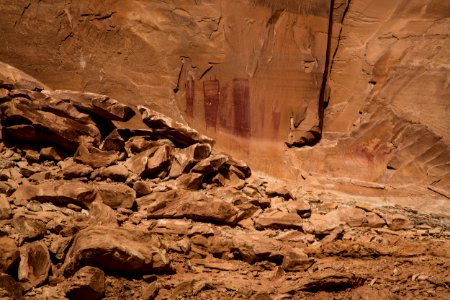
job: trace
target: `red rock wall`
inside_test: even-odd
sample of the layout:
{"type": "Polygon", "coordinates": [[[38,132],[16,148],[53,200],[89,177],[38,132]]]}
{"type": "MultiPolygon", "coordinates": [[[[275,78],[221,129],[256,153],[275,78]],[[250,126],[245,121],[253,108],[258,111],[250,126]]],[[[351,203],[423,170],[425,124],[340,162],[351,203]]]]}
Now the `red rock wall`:
{"type": "Polygon", "coordinates": [[[106,94],[129,104],[143,104],[184,122],[217,139],[219,147],[250,161],[254,167],[277,176],[300,180],[300,174],[312,174],[316,177],[350,179],[388,184],[419,184],[448,195],[449,185],[449,63],[450,6],[447,1],[393,0],[302,0],[191,0],[153,1],[135,0],[94,2],[82,0],[69,3],[58,1],[0,1],[2,16],[0,20],[0,59],[30,74],[53,88],[91,91],[106,94]],[[284,142],[313,144],[320,139],[313,147],[287,148],[284,142]]]}

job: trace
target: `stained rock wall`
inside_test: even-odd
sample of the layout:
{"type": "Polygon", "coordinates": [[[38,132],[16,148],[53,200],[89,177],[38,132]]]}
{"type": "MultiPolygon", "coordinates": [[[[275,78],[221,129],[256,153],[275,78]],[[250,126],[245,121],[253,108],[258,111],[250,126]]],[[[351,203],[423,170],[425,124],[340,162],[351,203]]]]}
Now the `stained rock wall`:
{"type": "MultiPolygon", "coordinates": [[[[301,180],[310,176],[389,185],[419,184],[447,197],[449,192],[449,115],[448,97],[450,5],[446,1],[368,0],[282,0],[175,0],[162,2],[137,0],[92,2],[83,0],[67,3],[63,1],[8,1],[0,2],[3,17],[0,21],[0,60],[19,68],[54,88],[90,91],[109,95],[127,104],[146,105],[185,123],[215,138],[218,146],[248,161],[256,168],[281,177],[301,180]],[[287,148],[286,143],[295,145],[314,144],[314,147],[287,148]]],[[[133,120],[131,125],[140,126],[139,120],[133,120]]]]}

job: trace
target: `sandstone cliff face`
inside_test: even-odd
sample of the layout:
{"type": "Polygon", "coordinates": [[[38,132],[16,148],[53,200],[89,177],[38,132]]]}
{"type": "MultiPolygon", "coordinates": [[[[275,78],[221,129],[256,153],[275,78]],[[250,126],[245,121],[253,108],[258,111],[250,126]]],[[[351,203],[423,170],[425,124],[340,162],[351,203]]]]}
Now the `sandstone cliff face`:
{"type": "MultiPolygon", "coordinates": [[[[25,71],[53,88],[91,91],[109,95],[127,104],[146,105],[192,126],[216,139],[219,147],[250,161],[255,168],[282,177],[298,180],[307,173],[324,178],[336,178],[345,183],[353,180],[391,185],[418,184],[448,196],[449,186],[449,150],[450,128],[448,98],[450,5],[444,1],[429,1],[307,0],[302,1],[238,0],[176,0],[163,2],[137,0],[92,2],[93,1],[1,1],[0,8],[4,16],[0,21],[0,59],[25,71]],[[297,145],[314,144],[314,147],[287,148],[285,143],[297,145]]],[[[139,119],[127,125],[139,126],[139,119]]]]}

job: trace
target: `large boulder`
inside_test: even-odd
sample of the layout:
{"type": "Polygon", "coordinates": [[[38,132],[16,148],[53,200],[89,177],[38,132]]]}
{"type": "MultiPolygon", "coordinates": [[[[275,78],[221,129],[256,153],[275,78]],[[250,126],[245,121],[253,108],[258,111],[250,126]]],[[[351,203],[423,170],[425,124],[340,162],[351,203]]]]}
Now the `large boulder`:
{"type": "Polygon", "coordinates": [[[35,241],[35,242],[27,244],[21,247],[20,252],[20,262],[18,271],[18,275],[19,281],[23,282],[23,283],[26,288],[35,287],[40,285],[47,279],[51,264],[49,252],[47,246],[41,241],[35,241]]]}
{"type": "Polygon", "coordinates": [[[65,277],[72,275],[83,266],[85,265],[98,267],[108,272],[117,272],[130,274],[145,273],[154,273],[167,272],[171,270],[169,258],[161,248],[161,243],[157,237],[141,231],[132,231],[121,229],[102,226],[94,226],[80,231],[77,235],[67,255],[63,267],[65,277]]]}
{"type": "Polygon", "coordinates": [[[25,142],[46,143],[54,144],[58,146],[72,151],[77,149],[82,142],[85,142],[97,144],[100,139],[100,132],[98,128],[91,124],[84,124],[72,119],[59,116],[51,112],[41,110],[38,105],[25,98],[15,98],[12,100],[0,105],[0,119],[2,123],[5,137],[25,142]]]}
{"type": "Polygon", "coordinates": [[[132,208],[135,202],[136,198],[136,194],[135,190],[122,183],[107,183],[104,182],[100,183],[96,183],[95,187],[97,194],[103,203],[113,208],[120,208],[118,207],[127,208],[132,208]]]}

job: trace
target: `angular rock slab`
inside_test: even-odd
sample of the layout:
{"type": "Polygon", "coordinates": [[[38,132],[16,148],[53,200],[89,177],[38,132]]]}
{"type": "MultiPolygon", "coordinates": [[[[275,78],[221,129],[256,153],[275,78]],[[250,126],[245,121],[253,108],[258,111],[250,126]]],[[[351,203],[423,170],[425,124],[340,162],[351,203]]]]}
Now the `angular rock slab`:
{"type": "Polygon", "coordinates": [[[51,264],[49,252],[47,246],[41,241],[35,241],[35,242],[27,244],[21,247],[20,252],[20,261],[19,265],[18,274],[19,281],[24,282],[25,287],[36,287],[40,285],[47,279],[51,264]]]}
{"type": "Polygon", "coordinates": [[[144,106],[138,106],[139,111],[142,115],[143,122],[150,128],[154,130],[154,134],[161,137],[169,139],[178,144],[185,146],[189,146],[196,143],[207,143],[211,145],[214,145],[214,140],[206,136],[201,134],[197,131],[193,129],[188,126],[174,120],[164,115],[150,109],[144,106]]]}
{"type": "Polygon", "coordinates": [[[69,277],[83,266],[91,266],[98,267],[107,272],[121,272],[130,274],[143,273],[158,273],[171,271],[170,260],[161,248],[161,244],[159,240],[156,236],[140,231],[133,231],[103,226],[93,226],[80,231],[77,235],[66,257],[63,267],[64,276],[69,277]]]}
{"type": "Polygon", "coordinates": [[[301,217],[296,213],[291,213],[279,211],[273,211],[271,212],[265,212],[259,216],[255,221],[255,228],[261,230],[266,228],[283,229],[290,229],[288,228],[297,229],[301,229],[303,221],[301,217]]]}
{"type": "Polygon", "coordinates": [[[148,208],[148,218],[187,218],[199,221],[207,221],[232,224],[235,223],[238,210],[231,204],[221,199],[208,197],[198,192],[187,192],[180,195],[171,200],[163,200],[150,208],[148,208]]]}
{"type": "Polygon", "coordinates": [[[59,100],[70,100],[74,106],[81,111],[94,114],[104,119],[115,121],[127,121],[135,115],[134,111],[131,107],[121,103],[119,101],[112,99],[105,95],[97,94],[88,92],[84,92],[65,90],[57,90],[53,91],[45,91],[45,94],[59,100]]]}
{"type": "Polygon", "coordinates": [[[42,203],[49,202],[56,204],[60,204],[73,203],[84,207],[95,199],[95,190],[93,186],[89,184],[75,181],[65,181],[52,181],[46,182],[36,185],[22,185],[16,190],[12,196],[16,205],[26,205],[28,201],[35,200],[42,203]]]}
{"type": "Polygon", "coordinates": [[[113,208],[120,208],[118,207],[127,208],[132,208],[135,202],[136,198],[136,191],[124,184],[118,183],[106,183],[96,183],[95,188],[99,197],[103,203],[113,208]]]}
{"type": "Polygon", "coordinates": [[[23,294],[23,289],[21,285],[14,280],[14,278],[9,275],[0,273],[0,299],[8,299],[20,300],[24,299],[23,294]]]}
{"type": "Polygon", "coordinates": [[[100,131],[92,124],[86,125],[71,119],[62,117],[47,111],[41,111],[37,105],[24,98],[15,98],[15,99],[1,105],[0,108],[1,112],[0,119],[4,127],[5,132],[16,139],[28,142],[35,142],[40,143],[44,142],[51,143],[68,150],[75,150],[83,141],[97,144],[100,139],[100,131]]]}
{"type": "Polygon", "coordinates": [[[70,299],[74,299],[93,300],[100,299],[104,295],[105,291],[105,276],[104,272],[100,269],[93,267],[89,266],[85,266],[76,272],[70,280],[70,284],[66,290],[66,297],[70,299]]]}

